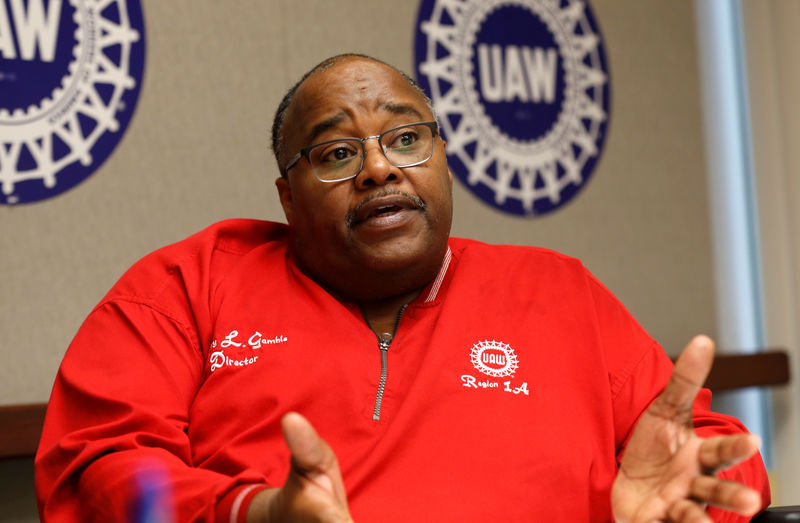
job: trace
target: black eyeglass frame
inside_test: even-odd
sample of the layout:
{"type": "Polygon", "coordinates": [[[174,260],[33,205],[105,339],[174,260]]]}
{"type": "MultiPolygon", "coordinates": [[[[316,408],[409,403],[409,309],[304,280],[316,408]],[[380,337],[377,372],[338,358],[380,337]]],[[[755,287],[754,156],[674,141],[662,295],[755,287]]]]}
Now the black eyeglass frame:
{"type": "Polygon", "coordinates": [[[366,154],[365,144],[367,140],[373,139],[377,139],[383,154],[392,165],[399,168],[411,167],[425,163],[432,158],[435,145],[435,138],[439,135],[438,127],[438,123],[434,121],[425,121],[406,124],[385,131],[379,135],[369,136],[364,138],[352,137],[345,137],[318,143],[303,148],[293,157],[288,161],[284,170],[284,174],[297,164],[301,158],[305,158],[311,167],[314,175],[320,182],[327,183],[333,183],[348,180],[356,177],[363,169],[363,165],[366,154]],[[362,153],[360,157],[360,165],[355,174],[346,177],[333,180],[325,180],[318,176],[310,159],[310,152],[315,148],[339,142],[344,140],[358,141],[361,145],[362,153]],[[407,164],[398,165],[391,160],[386,154],[386,148],[381,139],[386,135],[402,129],[420,125],[428,127],[431,131],[433,139],[429,155],[423,160],[407,164]]]}

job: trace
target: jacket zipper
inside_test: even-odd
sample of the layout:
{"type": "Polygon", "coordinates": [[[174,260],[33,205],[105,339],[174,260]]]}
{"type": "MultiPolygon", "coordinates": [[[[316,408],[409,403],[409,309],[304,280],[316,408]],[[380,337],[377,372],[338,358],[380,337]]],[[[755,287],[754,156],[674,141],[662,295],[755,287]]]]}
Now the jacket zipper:
{"type": "Polygon", "coordinates": [[[380,413],[382,402],[388,371],[388,349],[397,331],[401,317],[408,305],[403,305],[399,310],[392,333],[384,333],[378,336],[378,340],[381,357],[381,371],[375,403],[373,415],[373,420],[380,421],[380,413]]]}

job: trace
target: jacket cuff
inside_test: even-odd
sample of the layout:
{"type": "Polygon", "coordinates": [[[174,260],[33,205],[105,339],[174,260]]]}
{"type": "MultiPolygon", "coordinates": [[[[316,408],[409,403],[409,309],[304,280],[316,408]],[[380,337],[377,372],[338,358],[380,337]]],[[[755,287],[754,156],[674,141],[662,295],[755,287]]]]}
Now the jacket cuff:
{"type": "Polygon", "coordinates": [[[233,488],[220,499],[216,507],[216,514],[215,519],[217,523],[245,523],[248,508],[255,495],[268,488],[268,485],[262,483],[260,484],[249,484],[239,485],[233,488]]]}

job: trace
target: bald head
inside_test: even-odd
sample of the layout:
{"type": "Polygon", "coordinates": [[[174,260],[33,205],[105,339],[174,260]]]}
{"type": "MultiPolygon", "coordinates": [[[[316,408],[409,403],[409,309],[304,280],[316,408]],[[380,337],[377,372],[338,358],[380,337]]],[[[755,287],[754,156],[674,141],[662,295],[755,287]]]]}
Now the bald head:
{"type": "Polygon", "coordinates": [[[272,149],[276,159],[281,176],[286,176],[284,171],[288,153],[285,149],[285,140],[286,126],[291,124],[285,122],[287,114],[294,101],[297,91],[310,77],[327,70],[340,62],[350,60],[365,60],[381,64],[394,70],[415,90],[421,95],[429,109],[433,112],[432,103],[418,82],[402,71],[378,59],[366,55],[355,53],[346,53],[330,57],[322,61],[307,72],[286,92],[277,109],[274,118],[272,128],[272,149]]]}

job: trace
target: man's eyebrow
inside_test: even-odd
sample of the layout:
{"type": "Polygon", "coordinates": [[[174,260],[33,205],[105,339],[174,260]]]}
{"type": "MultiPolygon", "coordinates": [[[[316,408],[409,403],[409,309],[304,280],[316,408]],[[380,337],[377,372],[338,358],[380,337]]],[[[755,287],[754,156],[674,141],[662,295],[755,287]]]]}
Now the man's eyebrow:
{"type": "Polygon", "coordinates": [[[423,120],[423,115],[414,107],[410,105],[404,104],[397,104],[390,102],[386,102],[378,105],[379,108],[394,114],[403,115],[411,115],[423,120]]]}
{"type": "MultiPolygon", "coordinates": [[[[306,143],[313,144],[318,137],[325,132],[335,127],[348,117],[345,113],[338,113],[319,123],[314,126],[306,138],[306,143]]],[[[393,114],[402,115],[411,115],[421,120],[425,117],[415,107],[405,104],[398,104],[390,102],[378,104],[378,108],[393,114]]]]}
{"type": "Polygon", "coordinates": [[[347,118],[345,113],[338,113],[314,126],[306,139],[306,143],[313,144],[316,138],[326,131],[335,127],[347,118]]]}

